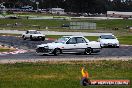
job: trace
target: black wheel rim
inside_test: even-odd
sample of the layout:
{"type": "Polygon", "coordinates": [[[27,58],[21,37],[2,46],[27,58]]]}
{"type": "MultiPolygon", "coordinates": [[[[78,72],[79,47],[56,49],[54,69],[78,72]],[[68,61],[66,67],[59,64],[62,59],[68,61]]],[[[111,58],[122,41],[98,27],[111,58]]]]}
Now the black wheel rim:
{"type": "Polygon", "coordinates": [[[59,55],[60,54],[60,50],[59,49],[55,49],[54,55],[59,55]]]}
{"type": "Polygon", "coordinates": [[[87,54],[91,54],[91,48],[90,50],[89,48],[85,50],[86,55],[87,54]]]}

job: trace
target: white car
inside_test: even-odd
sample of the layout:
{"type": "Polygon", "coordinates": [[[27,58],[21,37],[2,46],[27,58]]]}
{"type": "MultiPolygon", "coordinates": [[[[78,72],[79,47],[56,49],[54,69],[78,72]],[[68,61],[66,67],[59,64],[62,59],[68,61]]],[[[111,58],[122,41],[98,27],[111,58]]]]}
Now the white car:
{"type": "Polygon", "coordinates": [[[62,53],[83,53],[88,54],[101,52],[99,51],[101,50],[100,43],[95,41],[90,41],[84,37],[82,36],[64,36],[60,38],[59,39],[52,43],[37,45],[36,53],[37,52],[39,54],[51,54],[58,55],[62,53]]]}
{"type": "Polygon", "coordinates": [[[39,31],[35,30],[30,30],[26,31],[26,32],[22,34],[22,37],[24,40],[29,39],[33,40],[36,39],[43,40],[44,42],[45,38],[45,35],[41,34],[39,31]]]}
{"type": "Polygon", "coordinates": [[[102,48],[103,47],[119,47],[120,46],[119,43],[118,39],[113,35],[101,35],[98,40],[100,43],[102,48]]]}

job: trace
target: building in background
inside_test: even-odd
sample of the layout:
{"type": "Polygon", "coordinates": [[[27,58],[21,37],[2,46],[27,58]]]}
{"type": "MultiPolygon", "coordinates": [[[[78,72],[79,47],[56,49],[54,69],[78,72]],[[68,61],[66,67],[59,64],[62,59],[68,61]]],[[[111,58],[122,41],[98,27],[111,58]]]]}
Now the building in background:
{"type": "Polygon", "coordinates": [[[110,17],[122,17],[122,18],[126,17],[130,17],[131,19],[132,15],[132,12],[125,12],[113,11],[107,11],[107,16],[110,17]]]}
{"type": "Polygon", "coordinates": [[[49,11],[49,13],[54,14],[62,15],[65,14],[64,9],[60,8],[50,8],[49,11]]]}

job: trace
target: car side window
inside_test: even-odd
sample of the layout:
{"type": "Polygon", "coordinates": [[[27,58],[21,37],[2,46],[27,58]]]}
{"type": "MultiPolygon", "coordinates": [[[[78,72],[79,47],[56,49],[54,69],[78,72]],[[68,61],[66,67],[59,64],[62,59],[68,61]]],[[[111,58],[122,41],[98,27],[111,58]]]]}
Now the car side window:
{"type": "Polygon", "coordinates": [[[76,38],[78,44],[79,43],[86,43],[85,39],[81,37],[77,37],[79,38],[76,38]]]}
{"type": "Polygon", "coordinates": [[[28,32],[30,31],[26,31],[26,34],[30,33],[28,32]]]}
{"type": "Polygon", "coordinates": [[[67,44],[76,44],[76,39],[75,38],[71,38],[71,39],[67,41],[67,44]]]}

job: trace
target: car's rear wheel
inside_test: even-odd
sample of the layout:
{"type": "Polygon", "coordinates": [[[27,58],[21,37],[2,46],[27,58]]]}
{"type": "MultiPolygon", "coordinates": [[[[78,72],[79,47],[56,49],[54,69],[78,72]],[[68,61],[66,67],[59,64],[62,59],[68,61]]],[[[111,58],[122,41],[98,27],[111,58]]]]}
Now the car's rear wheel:
{"type": "Polygon", "coordinates": [[[84,54],[88,55],[92,53],[92,49],[90,48],[86,48],[84,54]]]}
{"type": "Polygon", "coordinates": [[[22,36],[23,40],[26,40],[26,37],[24,35],[22,36]]]}
{"type": "Polygon", "coordinates": [[[33,40],[32,36],[30,36],[30,40],[33,40]]]}
{"type": "Polygon", "coordinates": [[[54,49],[53,53],[56,57],[57,56],[61,53],[61,50],[56,48],[57,49],[54,49]]]}

